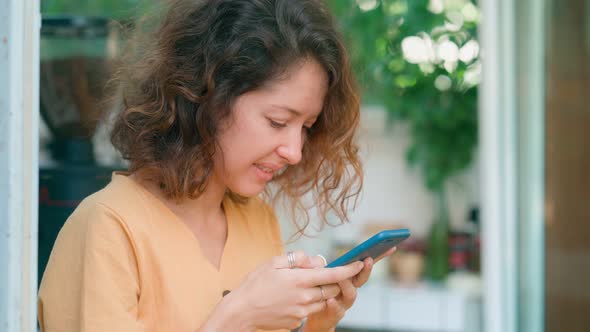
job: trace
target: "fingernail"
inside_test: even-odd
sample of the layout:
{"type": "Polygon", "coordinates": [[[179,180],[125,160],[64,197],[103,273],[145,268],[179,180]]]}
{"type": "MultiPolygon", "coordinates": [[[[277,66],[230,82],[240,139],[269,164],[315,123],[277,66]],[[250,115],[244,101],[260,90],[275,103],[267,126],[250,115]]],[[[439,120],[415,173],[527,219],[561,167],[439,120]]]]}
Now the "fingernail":
{"type": "Polygon", "coordinates": [[[325,257],[323,255],[317,254],[316,256],[321,258],[322,259],[324,263],[323,265],[325,266],[327,265],[327,261],[325,257]]]}

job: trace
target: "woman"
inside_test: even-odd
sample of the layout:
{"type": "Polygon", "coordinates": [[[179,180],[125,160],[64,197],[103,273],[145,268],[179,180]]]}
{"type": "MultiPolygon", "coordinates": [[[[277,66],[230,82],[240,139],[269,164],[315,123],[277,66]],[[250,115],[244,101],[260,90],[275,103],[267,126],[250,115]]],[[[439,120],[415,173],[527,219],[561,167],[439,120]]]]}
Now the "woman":
{"type": "Polygon", "coordinates": [[[39,320],[42,331],[235,331],[282,330],[300,327],[304,331],[332,331],[356,298],[356,289],[368,280],[373,262],[369,259],[333,269],[322,268],[326,263],[319,257],[308,257],[302,252],[282,254],[281,236],[273,210],[258,196],[281,197],[292,202],[293,211],[302,210],[301,196],[310,192],[324,222],[329,212],[345,220],[349,199],[356,197],[362,184],[362,170],[354,141],[359,119],[359,104],[344,49],[326,8],[317,0],[194,0],[172,3],[151,41],[145,42],[140,54],[118,75],[124,97],[124,108],[115,121],[111,137],[114,145],[130,163],[129,173],[115,173],[109,186],[84,200],[64,225],[55,244],[39,290],[39,320]],[[266,186],[273,182],[273,195],[266,186]]]}

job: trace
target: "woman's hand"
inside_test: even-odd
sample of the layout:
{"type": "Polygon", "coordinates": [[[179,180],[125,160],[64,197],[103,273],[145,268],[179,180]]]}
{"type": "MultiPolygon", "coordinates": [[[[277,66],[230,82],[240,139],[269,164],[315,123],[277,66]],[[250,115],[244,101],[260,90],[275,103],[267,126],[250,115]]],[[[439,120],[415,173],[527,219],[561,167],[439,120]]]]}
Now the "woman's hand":
{"type": "MultiPolygon", "coordinates": [[[[350,279],[359,274],[364,267],[363,262],[356,262],[345,266],[328,269],[290,269],[287,255],[274,257],[271,262],[263,265],[248,275],[238,288],[234,290],[223,299],[219,307],[231,317],[231,325],[242,331],[252,331],[256,329],[272,330],[277,329],[293,329],[299,327],[303,319],[325,309],[326,300],[334,300],[340,293],[341,288],[338,284],[350,279]]],[[[313,264],[303,252],[299,251],[294,253],[295,267],[305,267],[313,264]]]]}
{"type": "MultiPolygon", "coordinates": [[[[353,304],[356,299],[357,293],[357,289],[366,283],[370,276],[374,264],[383,258],[392,254],[396,248],[394,247],[379,257],[374,260],[370,257],[363,260],[363,267],[360,273],[348,279],[338,282],[341,292],[338,296],[331,298],[327,298],[324,305],[323,310],[314,313],[309,316],[303,328],[304,332],[320,331],[325,332],[334,330],[337,324],[344,316],[346,312],[353,304]]],[[[322,270],[325,265],[325,261],[321,260],[311,260],[315,267],[322,266],[322,270]]]]}

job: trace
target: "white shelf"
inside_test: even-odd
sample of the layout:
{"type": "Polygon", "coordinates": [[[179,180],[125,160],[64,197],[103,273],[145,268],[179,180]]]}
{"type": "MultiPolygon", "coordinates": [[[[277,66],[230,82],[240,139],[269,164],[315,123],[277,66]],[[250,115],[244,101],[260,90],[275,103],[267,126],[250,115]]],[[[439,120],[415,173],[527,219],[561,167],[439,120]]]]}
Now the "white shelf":
{"type": "Polygon", "coordinates": [[[404,331],[420,331],[425,332],[429,331],[446,332],[481,332],[481,297],[477,295],[427,284],[422,284],[412,288],[408,288],[384,284],[369,284],[359,289],[358,297],[354,305],[348,312],[340,324],[341,327],[350,328],[374,329],[404,331]]]}

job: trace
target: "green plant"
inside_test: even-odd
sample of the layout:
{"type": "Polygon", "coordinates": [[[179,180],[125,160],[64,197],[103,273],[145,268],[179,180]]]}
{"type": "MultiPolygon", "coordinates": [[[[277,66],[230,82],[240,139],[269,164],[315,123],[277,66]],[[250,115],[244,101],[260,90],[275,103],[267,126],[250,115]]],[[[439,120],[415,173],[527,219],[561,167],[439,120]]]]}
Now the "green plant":
{"type": "Polygon", "coordinates": [[[429,234],[426,273],[433,280],[442,280],[448,272],[448,242],[449,218],[445,187],[450,178],[462,171],[471,163],[477,141],[477,88],[480,70],[479,51],[476,35],[479,11],[471,0],[357,0],[353,1],[331,0],[330,4],[338,19],[351,51],[353,64],[365,96],[364,103],[379,103],[386,107],[392,119],[407,122],[410,128],[411,143],[406,152],[407,162],[421,171],[425,185],[434,195],[437,204],[435,219],[429,234]]]}
{"type": "Polygon", "coordinates": [[[41,0],[41,12],[44,14],[57,15],[66,14],[71,15],[98,16],[102,16],[117,19],[126,19],[136,15],[139,9],[140,12],[145,6],[147,2],[154,2],[145,0],[88,0],[84,1],[76,0],[41,0]]]}
{"type": "Polygon", "coordinates": [[[339,22],[350,47],[353,64],[364,92],[364,103],[381,103],[386,107],[393,120],[402,120],[410,123],[411,143],[406,153],[407,161],[421,170],[426,188],[434,192],[442,191],[448,179],[464,169],[471,163],[477,140],[477,89],[480,65],[476,32],[479,15],[477,7],[470,0],[359,0],[353,1],[331,0],[330,4],[339,22]]]}

